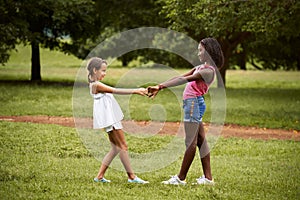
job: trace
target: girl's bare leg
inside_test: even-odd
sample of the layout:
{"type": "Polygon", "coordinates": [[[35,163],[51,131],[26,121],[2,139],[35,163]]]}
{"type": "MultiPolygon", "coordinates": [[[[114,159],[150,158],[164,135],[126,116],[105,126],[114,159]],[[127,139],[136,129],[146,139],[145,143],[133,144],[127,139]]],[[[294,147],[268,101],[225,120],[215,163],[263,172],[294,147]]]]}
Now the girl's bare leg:
{"type": "Polygon", "coordinates": [[[199,126],[198,136],[197,145],[199,149],[200,156],[203,170],[204,175],[207,179],[212,180],[211,168],[210,161],[210,151],[206,138],[205,139],[205,134],[204,127],[202,123],[200,123],[199,126]]]}
{"type": "MultiPolygon", "coordinates": [[[[111,137],[109,137],[111,145],[111,149],[110,150],[106,155],[103,160],[98,173],[97,177],[98,179],[102,179],[103,178],[105,173],[109,166],[112,161],[119,152],[119,151],[115,144],[113,143],[115,143],[113,138],[111,137]]],[[[109,136],[111,134],[110,132],[109,136]]]]}
{"type": "Polygon", "coordinates": [[[186,149],[183,160],[182,162],[180,171],[178,177],[180,180],[184,180],[186,177],[190,167],[194,159],[196,151],[197,143],[197,138],[199,125],[198,123],[190,122],[186,122],[184,123],[185,133],[185,141],[186,149]]]}
{"type": "Polygon", "coordinates": [[[113,141],[113,144],[117,150],[118,150],[120,159],[127,173],[129,179],[134,179],[135,177],[135,175],[131,167],[128,151],[128,148],[123,130],[120,129],[116,130],[114,129],[109,135],[110,136],[110,140],[113,141]]]}

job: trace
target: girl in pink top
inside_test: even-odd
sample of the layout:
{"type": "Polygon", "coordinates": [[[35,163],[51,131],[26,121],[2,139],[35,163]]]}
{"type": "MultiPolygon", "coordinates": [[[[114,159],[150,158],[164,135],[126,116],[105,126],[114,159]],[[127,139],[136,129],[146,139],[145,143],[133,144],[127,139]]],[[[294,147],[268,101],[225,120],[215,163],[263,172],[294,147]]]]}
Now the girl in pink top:
{"type": "Polygon", "coordinates": [[[206,107],[203,95],[207,93],[210,85],[211,85],[215,78],[216,71],[222,67],[224,62],[224,56],[220,46],[216,39],[212,38],[206,38],[201,40],[198,47],[198,55],[200,60],[203,64],[192,69],[192,70],[181,76],[175,77],[156,86],[148,87],[148,96],[154,98],[160,90],[164,88],[176,86],[187,83],[183,95],[184,121],[186,151],[184,156],[179,174],[173,176],[168,180],[161,183],[167,184],[182,185],[186,184],[186,176],[195,156],[196,148],[197,146],[199,148],[200,156],[204,175],[197,179],[197,184],[214,184],[211,172],[210,161],[210,152],[205,136],[204,128],[202,122],[202,117],[205,111],[206,107]]]}

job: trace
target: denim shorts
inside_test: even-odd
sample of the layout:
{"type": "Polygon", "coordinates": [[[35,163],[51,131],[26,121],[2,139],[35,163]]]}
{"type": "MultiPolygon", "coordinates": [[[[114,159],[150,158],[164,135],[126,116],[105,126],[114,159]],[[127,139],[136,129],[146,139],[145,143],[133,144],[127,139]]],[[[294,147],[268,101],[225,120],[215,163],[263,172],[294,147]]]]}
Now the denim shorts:
{"type": "Polygon", "coordinates": [[[190,98],[183,100],[184,118],[184,122],[196,122],[198,123],[202,122],[202,118],[206,109],[206,105],[203,96],[197,96],[199,97],[191,98],[190,98]]]}

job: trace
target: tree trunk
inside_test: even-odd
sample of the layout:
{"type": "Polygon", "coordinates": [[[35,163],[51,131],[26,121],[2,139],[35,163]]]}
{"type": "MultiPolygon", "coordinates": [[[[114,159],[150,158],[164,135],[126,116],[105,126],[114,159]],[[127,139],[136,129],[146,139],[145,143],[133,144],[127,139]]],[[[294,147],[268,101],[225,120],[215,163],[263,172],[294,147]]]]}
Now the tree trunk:
{"type": "Polygon", "coordinates": [[[41,81],[41,71],[40,60],[39,43],[37,42],[31,42],[31,48],[32,52],[31,61],[31,81],[41,81]]]}
{"type": "Polygon", "coordinates": [[[297,70],[300,71],[300,57],[298,55],[297,62],[297,70]]]}
{"type": "Polygon", "coordinates": [[[223,67],[219,70],[220,74],[220,78],[218,75],[217,84],[218,88],[225,88],[226,86],[226,70],[228,69],[229,65],[229,57],[231,54],[230,44],[229,42],[225,40],[220,40],[223,41],[219,44],[221,45],[224,57],[224,62],[223,67]]]}
{"type": "Polygon", "coordinates": [[[225,89],[226,85],[226,70],[228,69],[229,65],[229,58],[231,55],[231,51],[232,51],[229,46],[230,45],[223,45],[224,60],[224,64],[222,68],[218,71],[220,71],[220,77],[218,77],[217,82],[218,80],[218,85],[217,83],[218,88],[224,87],[225,89]]]}
{"type": "Polygon", "coordinates": [[[255,64],[254,59],[253,61],[253,57],[250,62],[252,65],[254,67],[259,70],[264,70],[262,68],[255,64]]]}
{"type": "Polygon", "coordinates": [[[122,65],[123,67],[127,67],[128,65],[128,60],[126,59],[122,59],[122,65]]]}
{"type": "Polygon", "coordinates": [[[217,82],[218,80],[217,84],[218,88],[225,88],[226,80],[226,72],[227,66],[224,65],[220,70],[219,73],[220,71],[220,76],[217,76],[217,82]]]}
{"type": "Polygon", "coordinates": [[[240,52],[240,54],[238,56],[238,66],[239,66],[241,70],[246,70],[246,54],[245,49],[244,47],[242,52],[240,52]]]}
{"type": "MultiPolygon", "coordinates": [[[[232,51],[237,47],[237,45],[241,43],[251,36],[252,35],[248,32],[243,32],[234,36],[231,40],[222,38],[219,39],[224,55],[224,65],[222,69],[221,67],[220,73],[223,80],[223,82],[220,80],[218,80],[218,87],[225,87],[226,85],[226,70],[228,69],[229,65],[229,59],[232,55],[232,51]]],[[[229,37],[230,36],[226,37],[229,38],[229,37]]]]}

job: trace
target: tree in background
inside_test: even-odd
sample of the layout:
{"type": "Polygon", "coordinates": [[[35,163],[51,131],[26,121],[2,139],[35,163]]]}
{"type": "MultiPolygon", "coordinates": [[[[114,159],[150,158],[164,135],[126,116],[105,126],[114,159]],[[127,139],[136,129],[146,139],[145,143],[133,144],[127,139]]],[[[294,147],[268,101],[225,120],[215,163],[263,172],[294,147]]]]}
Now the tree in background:
{"type": "Polygon", "coordinates": [[[78,49],[79,44],[85,43],[86,39],[94,36],[99,32],[96,19],[97,14],[95,11],[94,2],[91,0],[62,0],[58,1],[52,0],[42,0],[38,1],[32,0],[9,0],[5,1],[1,1],[0,8],[3,12],[1,12],[1,37],[1,44],[6,44],[1,46],[1,64],[7,61],[9,55],[8,51],[14,49],[15,45],[22,42],[25,45],[31,45],[32,52],[31,63],[32,61],[31,72],[31,80],[41,80],[40,65],[40,55],[39,50],[40,46],[52,49],[58,49],[67,53],[73,52],[75,48],[78,49]]]}
{"type": "MultiPolygon", "coordinates": [[[[282,1],[268,0],[263,1],[251,0],[234,0],[230,1],[218,0],[213,1],[205,0],[188,0],[184,1],[170,0],[163,0],[167,4],[163,7],[162,11],[169,21],[173,29],[186,33],[196,40],[206,37],[212,36],[218,39],[222,46],[225,58],[225,64],[221,72],[224,83],[225,79],[226,70],[229,66],[229,60],[241,43],[245,46],[244,50],[248,49],[253,51],[252,55],[256,56],[255,51],[261,53],[260,46],[251,45],[247,45],[258,40],[272,45],[275,41],[283,37],[287,38],[299,38],[299,29],[295,31],[295,27],[299,27],[299,1],[291,0],[282,1]]],[[[274,59],[269,56],[266,59],[274,59]]],[[[265,49],[267,52],[269,49],[265,49]]]]}
{"type": "Polygon", "coordinates": [[[268,17],[268,23],[273,24],[277,28],[270,31],[266,31],[265,33],[257,32],[252,33],[250,38],[239,45],[235,51],[233,57],[236,57],[242,65],[249,62],[258,69],[268,69],[275,70],[279,69],[290,70],[300,70],[300,59],[299,55],[300,49],[300,29],[296,28],[300,26],[300,1],[285,1],[275,8],[276,2],[269,2],[273,9],[270,9],[269,12],[275,12],[279,15],[270,14],[268,17]]]}
{"type": "MultiPolygon", "coordinates": [[[[128,0],[124,1],[116,0],[96,0],[96,8],[98,15],[98,20],[101,27],[96,40],[94,39],[89,40],[86,44],[82,43],[77,52],[72,52],[78,57],[84,59],[92,49],[96,47],[101,42],[119,32],[141,27],[166,27],[167,25],[165,18],[159,14],[161,10],[162,6],[162,2],[155,0],[128,0]]],[[[129,62],[139,57],[148,55],[149,51],[145,50],[137,50],[128,53],[117,58],[122,61],[123,66],[127,66],[129,62]]],[[[114,47],[110,48],[118,48],[118,44],[114,44],[114,47]]]]}
{"type": "MultiPolygon", "coordinates": [[[[14,49],[17,44],[21,43],[32,46],[32,80],[41,80],[40,69],[39,50],[40,46],[52,49],[57,49],[67,53],[71,53],[80,58],[85,58],[92,49],[102,41],[118,32],[134,28],[151,26],[169,28],[185,33],[196,41],[209,36],[217,38],[221,44],[226,58],[225,65],[221,71],[224,82],[226,71],[230,65],[238,64],[242,69],[246,69],[245,62],[252,62],[257,68],[274,69],[280,68],[287,69],[299,69],[299,47],[300,29],[298,29],[300,21],[300,1],[292,0],[281,1],[273,0],[234,0],[230,1],[222,0],[187,0],[183,1],[175,0],[128,0],[124,1],[116,0],[42,0],[38,1],[30,0],[6,0],[0,2],[0,50],[1,54],[0,61],[3,65],[8,59],[10,50],[14,49]]],[[[187,67],[188,63],[178,56],[164,51],[149,49],[142,49],[125,54],[119,58],[125,66],[132,60],[142,55],[144,62],[152,61],[168,65],[172,67],[187,67]]],[[[174,48],[183,48],[175,44],[174,48]]],[[[115,44],[114,48],[118,48],[118,44],[115,44]]]]}
{"type": "Polygon", "coordinates": [[[22,34],[26,28],[26,25],[22,19],[18,10],[15,6],[16,3],[12,2],[7,3],[4,1],[0,1],[0,51],[1,55],[0,59],[0,63],[3,64],[8,61],[9,57],[9,51],[15,49],[16,45],[20,43],[20,40],[23,40],[26,36],[22,34]]]}
{"type": "MultiPolygon", "coordinates": [[[[165,15],[161,14],[161,9],[165,6],[165,2],[160,0],[128,0],[124,1],[114,0],[96,0],[96,6],[99,13],[99,19],[101,22],[102,29],[97,40],[90,40],[88,44],[82,45],[79,52],[81,53],[80,58],[85,58],[90,51],[97,45],[107,38],[110,37],[116,33],[136,28],[145,27],[163,27],[168,28],[169,24],[165,15]]],[[[192,64],[179,56],[172,53],[156,49],[139,49],[125,54],[117,58],[122,61],[123,66],[127,66],[130,61],[139,58],[142,63],[146,63],[152,61],[156,63],[163,64],[173,67],[187,67],[192,64]]],[[[185,49],[184,44],[178,42],[174,43],[173,48],[178,48],[185,49]]],[[[109,48],[119,48],[118,44],[116,43],[109,48]]],[[[164,41],[169,43],[174,41],[164,41]]],[[[133,37],[132,43],[135,42],[133,37]]],[[[125,40],[123,44],[127,44],[125,40]]]]}

